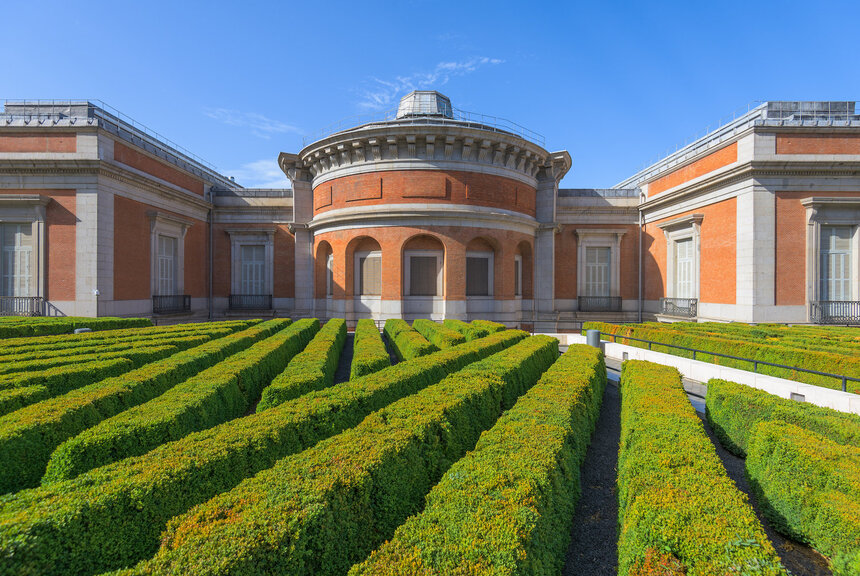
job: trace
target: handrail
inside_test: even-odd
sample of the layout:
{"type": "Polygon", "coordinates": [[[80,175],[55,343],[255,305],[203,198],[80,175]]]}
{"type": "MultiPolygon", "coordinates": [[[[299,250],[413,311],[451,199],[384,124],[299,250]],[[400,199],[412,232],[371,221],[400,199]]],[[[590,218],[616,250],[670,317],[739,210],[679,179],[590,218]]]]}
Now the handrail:
{"type": "Polygon", "coordinates": [[[696,360],[696,353],[699,353],[753,363],[753,372],[758,374],[757,369],[759,364],[790,370],[803,372],[828,377],[832,377],[841,380],[843,392],[847,392],[847,381],[860,382],[860,378],[856,378],[848,376],[824,372],[803,368],[785,365],[759,360],[740,357],[714,352],[706,351],[682,346],[621,335],[601,332],[601,336],[609,336],[614,338],[616,344],[619,337],[625,339],[648,343],[648,350],[652,351],[652,344],[689,351],[693,353],[693,360],[696,360]]]}

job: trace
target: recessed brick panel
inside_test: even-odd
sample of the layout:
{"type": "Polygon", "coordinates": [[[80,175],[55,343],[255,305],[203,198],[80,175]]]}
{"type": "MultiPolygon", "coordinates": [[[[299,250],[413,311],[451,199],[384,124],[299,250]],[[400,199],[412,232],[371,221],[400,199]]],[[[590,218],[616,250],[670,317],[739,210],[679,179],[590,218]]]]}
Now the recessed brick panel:
{"type": "Polygon", "coordinates": [[[22,133],[5,133],[0,136],[0,152],[11,153],[76,153],[76,133],[59,133],[32,134],[22,133]]]}
{"type": "Polygon", "coordinates": [[[343,193],[347,202],[352,202],[364,200],[373,200],[382,198],[383,193],[382,186],[383,182],[381,177],[374,180],[358,182],[343,182],[344,189],[336,192],[332,191],[332,195],[343,193]]]}
{"type": "Polygon", "coordinates": [[[852,155],[860,155],[860,135],[854,134],[776,134],[776,154],[803,154],[852,155]]]}
{"type": "Polygon", "coordinates": [[[688,165],[671,172],[650,183],[648,187],[648,197],[652,196],[733,163],[737,161],[737,143],[735,142],[700,159],[688,165]]]}
{"type": "Polygon", "coordinates": [[[168,182],[203,197],[204,191],[203,182],[179,170],[159,161],[120,142],[114,141],[114,160],[168,182]]]}

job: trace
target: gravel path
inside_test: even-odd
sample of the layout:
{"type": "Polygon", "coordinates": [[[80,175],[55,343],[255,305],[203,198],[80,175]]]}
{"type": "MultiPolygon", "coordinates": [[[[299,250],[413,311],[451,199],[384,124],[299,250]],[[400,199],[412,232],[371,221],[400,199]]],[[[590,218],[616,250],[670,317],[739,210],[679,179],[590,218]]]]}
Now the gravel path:
{"type": "Polygon", "coordinates": [[[567,576],[595,576],[614,575],[617,570],[617,523],[616,472],[620,430],[620,394],[616,384],[608,381],[600,414],[593,437],[581,469],[581,480],[582,492],[573,521],[572,533],[563,574],[567,576]]]}
{"type": "Polygon", "coordinates": [[[337,384],[349,381],[354,347],[354,332],[348,332],[341,354],[336,372],[335,371],[334,384],[337,384]]]}
{"type": "Polygon", "coordinates": [[[399,360],[396,354],[394,353],[393,348],[386,335],[383,332],[381,335],[384,343],[389,354],[390,362],[392,366],[398,364],[399,360]]]}

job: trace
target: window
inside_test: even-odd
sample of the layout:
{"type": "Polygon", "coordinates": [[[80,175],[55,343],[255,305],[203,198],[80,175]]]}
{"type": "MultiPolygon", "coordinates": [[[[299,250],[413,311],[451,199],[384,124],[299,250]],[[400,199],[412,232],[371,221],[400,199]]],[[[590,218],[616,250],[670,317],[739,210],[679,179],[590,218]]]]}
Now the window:
{"type": "Polygon", "coordinates": [[[675,298],[694,298],[694,245],[692,237],[684,239],[680,239],[675,242],[675,298]]]}
{"type": "Polygon", "coordinates": [[[8,223],[0,225],[0,250],[2,250],[2,260],[0,264],[2,283],[2,296],[32,296],[35,292],[33,261],[34,252],[33,247],[32,224],[28,223],[8,223]]]}
{"type": "Polygon", "coordinates": [[[852,276],[851,264],[852,256],[852,228],[848,226],[821,226],[820,281],[820,299],[826,301],[840,301],[851,300],[852,296],[851,284],[852,276]]]}
{"type": "Polygon", "coordinates": [[[410,275],[409,284],[409,295],[414,296],[438,296],[439,259],[437,256],[417,255],[412,255],[409,259],[409,271],[410,275]]]}
{"type": "Polygon", "coordinates": [[[334,281],[333,280],[333,254],[328,254],[326,261],[326,295],[329,297],[333,296],[334,281]]]}
{"type": "Polygon", "coordinates": [[[584,296],[597,297],[606,297],[610,296],[610,269],[611,247],[586,247],[585,252],[586,261],[585,264],[585,291],[584,296]]]}
{"type": "Polygon", "coordinates": [[[356,294],[363,296],[377,296],[381,294],[381,253],[377,251],[369,252],[356,253],[355,257],[356,263],[356,294]]]}
{"type": "Polygon", "coordinates": [[[169,236],[158,235],[158,295],[175,295],[177,292],[176,273],[177,239],[169,236]]]}
{"type": "Polygon", "coordinates": [[[265,245],[240,245],[240,272],[241,276],[240,285],[240,293],[250,295],[259,295],[266,294],[266,268],[265,245]]]}
{"type": "Polygon", "coordinates": [[[493,254],[484,252],[467,252],[466,263],[466,296],[488,296],[492,295],[493,254]]]}
{"type": "Polygon", "coordinates": [[[522,257],[518,255],[519,256],[515,256],[514,265],[514,295],[520,297],[522,296],[522,257]]]}

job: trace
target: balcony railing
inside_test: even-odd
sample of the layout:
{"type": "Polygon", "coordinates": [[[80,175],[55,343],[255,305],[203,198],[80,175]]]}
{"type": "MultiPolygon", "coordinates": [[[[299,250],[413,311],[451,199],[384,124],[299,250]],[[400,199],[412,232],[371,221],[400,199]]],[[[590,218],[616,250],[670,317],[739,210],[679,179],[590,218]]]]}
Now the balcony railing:
{"type": "Polygon", "coordinates": [[[229,298],[229,310],[268,310],[272,309],[272,294],[261,295],[249,294],[231,294],[229,298]]]}
{"type": "Polygon", "coordinates": [[[811,321],[820,324],[860,324],[860,301],[818,301],[811,303],[811,321]]]}
{"type": "Polygon", "coordinates": [[[622,307],[622,301],[621,297],[601,296],[578,296],[578,310],[584,312],[614,312],[621,311],[622,307]]]}
{"type": "Polygon", "coordinates": [[[660,298],[660,313],[664,315],[685,318],[695,318],[697,315],[697,308],[698,300],[694,298],[660,298]]]}
{"type": "Polygon", "coordinates": [[[44,316],[44,298],[40,297],[1,296],[0,296],[0,316],[44,316]]]}
{"type": "Polygon", "coordinates": [[[191,296],[187,295],[157,295],[152,296],[152,305],[154,314],[165,314],[187,312],[191,310],[191,296]]]}

